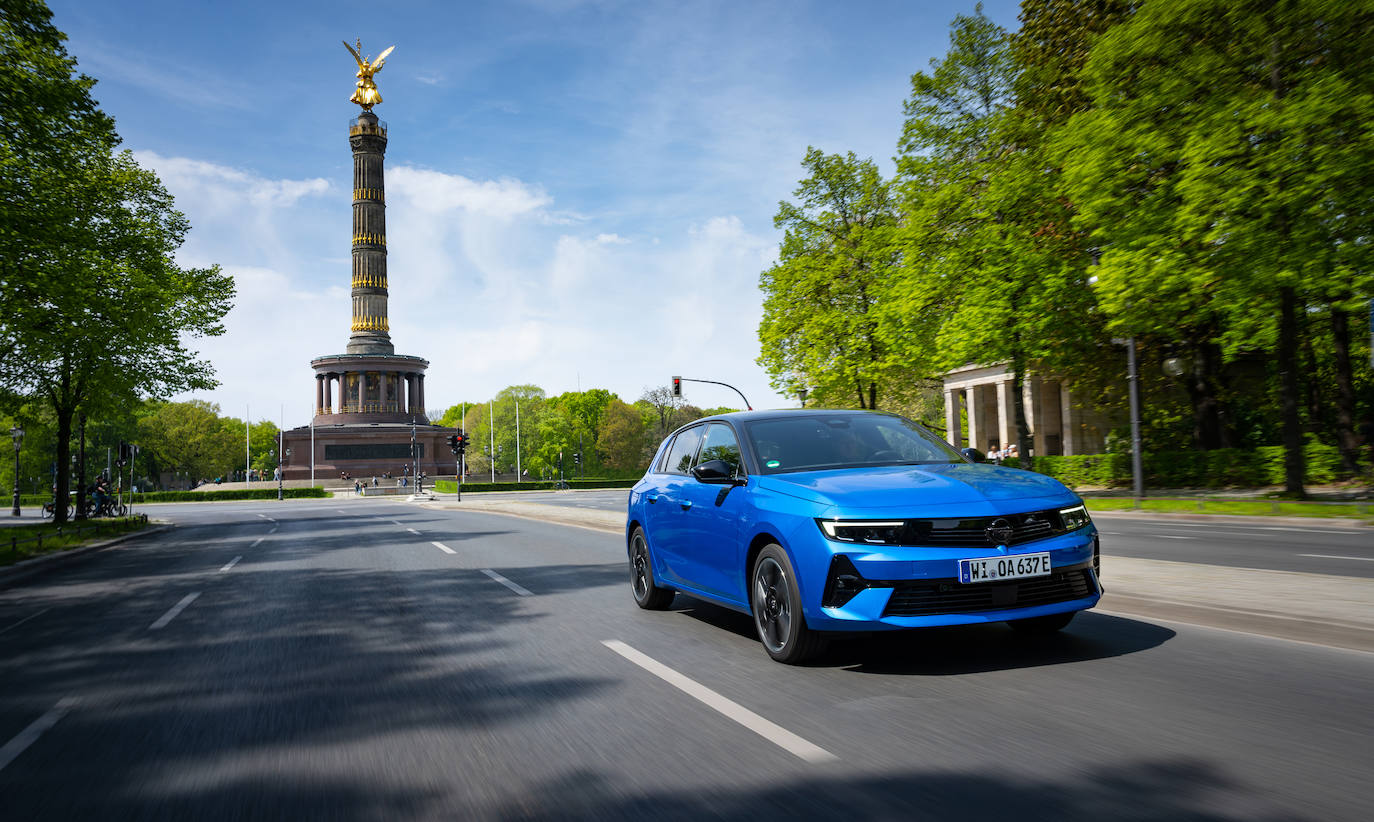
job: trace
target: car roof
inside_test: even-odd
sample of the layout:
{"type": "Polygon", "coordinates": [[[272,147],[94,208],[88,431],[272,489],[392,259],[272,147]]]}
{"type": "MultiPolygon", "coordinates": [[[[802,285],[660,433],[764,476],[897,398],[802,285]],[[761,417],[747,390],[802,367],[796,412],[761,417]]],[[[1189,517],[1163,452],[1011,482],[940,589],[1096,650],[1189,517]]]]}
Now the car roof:
{"type": "Polygon", "coordinates": [[[782,409],[741,411],[715,415],[694,420],[679,427],[673,433],[699,423],[718,420],[739,423],[802,417],[844,415],[875,414],[890,416],[897,416],[891,412],[854,409],[828,409],[807,408],[803,409],[782,409]]]}

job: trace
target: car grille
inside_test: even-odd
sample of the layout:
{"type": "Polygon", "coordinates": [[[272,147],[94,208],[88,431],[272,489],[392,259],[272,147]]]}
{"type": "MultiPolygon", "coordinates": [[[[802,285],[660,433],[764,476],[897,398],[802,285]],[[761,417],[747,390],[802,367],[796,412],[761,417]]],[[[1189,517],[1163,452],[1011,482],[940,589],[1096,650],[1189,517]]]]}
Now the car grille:
{"type": "Polygon", "coordinates": [[[960,584],[956,578],[896,582],[883,616],[924,616],[942,614],[954,614],[1027,607],[1050,604],[1084,598],[1092,595],[1096,591],[1089,568],[1085,566],[1058,571],[1044,577],[975,584],[960,584]]]}
{"type": "Polygon", "coordinates": [[[1021,544],[1066,532],[1057,509],[1017,514],[954,520],[907,520],[903,534],[903,544],[934,546],[988,546],[1021,544]],[[988,528],[1000,520],[1011,527],[1011,537],[1003,542],[996,541],[987,534],[988,528]]]}

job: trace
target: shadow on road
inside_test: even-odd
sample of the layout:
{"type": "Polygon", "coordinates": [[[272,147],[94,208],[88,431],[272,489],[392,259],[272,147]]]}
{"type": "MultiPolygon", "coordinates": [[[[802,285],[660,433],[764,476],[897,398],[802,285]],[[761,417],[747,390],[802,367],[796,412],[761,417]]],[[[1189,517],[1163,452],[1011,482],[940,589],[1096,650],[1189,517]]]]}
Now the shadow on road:
{"type": "MultiPolygon", "coordinates": [[[[942,676],[1072,663],[1136,653],[1157,647],[1175,636],[1176,631],[1149,622],[1087,611],[1080,613],[1066,629],[1050,636],[1026,637],[1013,631],[1003,623],[908,630],[849,637],[835,635],[825,652],[807,665],[811,667],[838,667],[861,673],[942,676]]],[[[674,602],[676,612],[756,642],[758,637],[750,616],[681,595],[674,602]]]]}
{"type": "Polygon", "coordinates": [[[577,772],[552,784],[535,786],[492,818],[504,820],[652,820],[659,822],[710,820],[737,822],[778,819],[817,820],[888,820],[998,820],[1072,822],[1175,820],[1183,822],[1217,822],[1242,818],[1263,822],[1292,816],[1240,811],[1226,801],[1234,798],[1235,782],[1216,767],[1203,761],[1146,761],[1076,773],[1017,778],[1009,775],[921,770],[873,776],[811,776],[777,781],[754,789],[618,794],[612,781],[594,772],[577,772]]]}

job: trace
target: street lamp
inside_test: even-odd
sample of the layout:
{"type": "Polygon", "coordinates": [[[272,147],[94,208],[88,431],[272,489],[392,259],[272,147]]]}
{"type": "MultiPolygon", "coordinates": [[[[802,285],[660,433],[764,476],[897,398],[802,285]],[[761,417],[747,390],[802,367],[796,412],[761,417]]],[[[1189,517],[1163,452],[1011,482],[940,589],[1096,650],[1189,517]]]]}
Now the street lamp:
{"type": "Polygon", "coordinates": [[[12,516],[20,516],[19,462],[19,457],[20,449],[24,434],[24,430],[20,427],[11,427],[9,432],[12,436],[15,453],[15,462],[12,516]]]}

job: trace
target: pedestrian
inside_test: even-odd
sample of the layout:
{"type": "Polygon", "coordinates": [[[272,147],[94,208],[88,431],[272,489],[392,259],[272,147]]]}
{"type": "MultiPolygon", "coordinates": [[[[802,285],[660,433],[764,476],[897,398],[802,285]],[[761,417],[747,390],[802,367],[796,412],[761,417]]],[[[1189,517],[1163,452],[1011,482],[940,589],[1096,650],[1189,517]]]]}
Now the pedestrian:
{"type": "Polygon", "coordinates": [[[361,491],[362,489],[360,481],[356,480],[354,482],[355,495],[361,495],[361,491]]]}
{"type": "Polygon", "coordinates": [[[371,487],[376,488],[378,484],[377,478],[374,474],[371,480],[371,487]]]}

